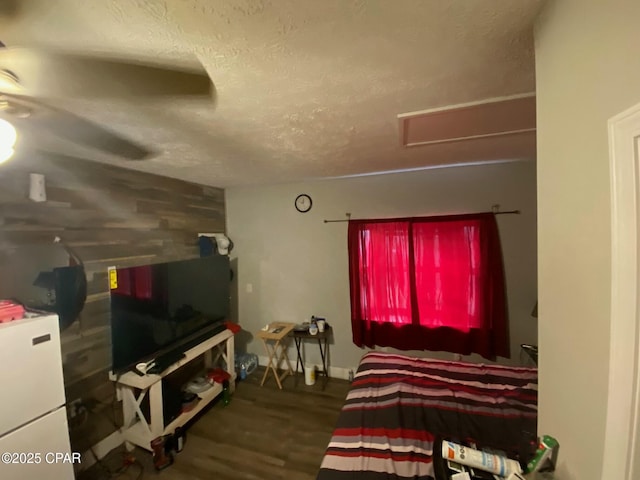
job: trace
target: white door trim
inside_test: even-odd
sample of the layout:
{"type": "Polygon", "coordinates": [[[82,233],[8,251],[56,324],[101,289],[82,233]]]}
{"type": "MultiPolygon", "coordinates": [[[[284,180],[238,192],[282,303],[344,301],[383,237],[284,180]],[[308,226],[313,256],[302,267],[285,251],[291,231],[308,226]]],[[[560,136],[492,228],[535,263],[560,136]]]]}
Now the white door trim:
{"type": "Polygon", "coordinates": [[[640,362],[640,321],[638,305],[639,270],[638,265],[638,226],[638,186],[640,178],[636,157],[638,145],[637,140],[640,135],[640,103],[632,108],[610,119],[608,124],[611,189],[611,275],[611,312],[609,384],[602,480],[633,480],[639,478],[640,467],[635,460],[640,450],[637,440],[640,426],[640,362]]]}

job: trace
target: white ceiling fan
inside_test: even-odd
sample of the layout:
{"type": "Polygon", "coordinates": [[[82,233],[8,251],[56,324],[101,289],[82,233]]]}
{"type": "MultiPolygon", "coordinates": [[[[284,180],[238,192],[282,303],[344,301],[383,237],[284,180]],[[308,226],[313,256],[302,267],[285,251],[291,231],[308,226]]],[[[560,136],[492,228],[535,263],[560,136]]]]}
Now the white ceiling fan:
{"type": "Polygon", "coordinates": [[[203,97],[213,99],[215,94],[214,85],[203,66],[192,70],[178,69],[117,59],[51,50],[7,47],[0,42],[0,163],[12,155],[16,139],[22,132],[30,132],[32,138],[37,138],[39,133],[45,133],[82,146],[127,160],[144,160],[154,156],[154,151],[106,128],[70,112],[53,106],[48,102],[69,99],[111,99],[173,97],[203,97]]]}

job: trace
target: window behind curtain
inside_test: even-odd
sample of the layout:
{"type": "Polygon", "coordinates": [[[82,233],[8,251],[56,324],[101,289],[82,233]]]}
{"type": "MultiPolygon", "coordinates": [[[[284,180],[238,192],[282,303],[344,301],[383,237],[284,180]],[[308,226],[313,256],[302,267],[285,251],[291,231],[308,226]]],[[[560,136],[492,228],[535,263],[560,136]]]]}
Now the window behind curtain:
{"type": "Polygon", "coordinates": [[[408,226],[405,221],[373,224],[361,230],[360,255],[362,260],[360,272],[361,292],[360,302],[367,317],[376,322],[387,322],[395,324],[406,324],[411,323],[412,313],[411,309],[409,257],[408,226]]]}
{"type": "Polygon", "coordinates": [[[509,357],[509,352],[502,258],[497,227],[493,214],[472,215],[369,221],[351,221],[349,225],[349,248],[353,341],[360,346],[389,346],[406,350],[420,349],[441,350],[467,354],[476,352],[492,360],[497,355],[509,357]]]}
{"type": "Polygon", "coordinates": [[[414,267],[419,324],[430,328],[449,327],[466,332],[473,328],[479,328],[483,325],[481,316],[482,308],[481,262],[480,249],[480,226],[478,221],[472,220],[433,222],[416,223],[413,225],[414,267]]]}

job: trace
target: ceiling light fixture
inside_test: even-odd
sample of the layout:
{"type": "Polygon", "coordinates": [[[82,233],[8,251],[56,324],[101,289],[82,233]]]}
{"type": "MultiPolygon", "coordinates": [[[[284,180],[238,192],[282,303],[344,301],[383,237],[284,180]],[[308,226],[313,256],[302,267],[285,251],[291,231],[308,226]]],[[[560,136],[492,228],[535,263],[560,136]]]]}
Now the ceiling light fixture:
{"type": "Polygon", "coordinates": [[[14,151],[14,146],[17,139],[17,133],[15,128],[12,124],[5,120],[0,118],[0,163],[1,163],[7,160],[13,155],[14,151]]]}

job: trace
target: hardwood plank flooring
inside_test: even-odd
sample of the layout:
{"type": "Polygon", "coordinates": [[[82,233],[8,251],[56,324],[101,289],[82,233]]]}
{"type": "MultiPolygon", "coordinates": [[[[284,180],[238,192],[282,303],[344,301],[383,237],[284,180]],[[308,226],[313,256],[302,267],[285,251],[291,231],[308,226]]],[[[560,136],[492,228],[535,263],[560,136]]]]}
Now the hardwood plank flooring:
{"type": "MultiPolygon", "coordinates": [[[[273,377],[269,377],[263,388],[259,385],[264,369],[260,368],[245,380],[238,383],[230,404],[225,406],[219,401],[188,427],[184,450],[176,455],[174,465],[157,473],[153,467],[151,454],[141,449],[135,449],[134,454],[144,468],[144,478],[157,477],[161,479],[182,480],[282,480],[286,479],[315,480],[322,459],[350,385],[348,381],[331,378],[322,392],[320,378],[314,386],[306,386],[301,375],[297,376],[297,387],[293,377],[287,377],[283,383],[283,390],[278,389],[273,377]]],[[[79,475],[78,480],[98,480],[109,478],[107,470],[114,471],[121,466],[124,449],[120,448],[110,454],[100,465],[96,465],[79,475]]],[[[139,465],[132,465],[120,479],[136,479],[140,471],[139,465]]]]}

